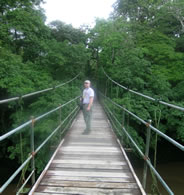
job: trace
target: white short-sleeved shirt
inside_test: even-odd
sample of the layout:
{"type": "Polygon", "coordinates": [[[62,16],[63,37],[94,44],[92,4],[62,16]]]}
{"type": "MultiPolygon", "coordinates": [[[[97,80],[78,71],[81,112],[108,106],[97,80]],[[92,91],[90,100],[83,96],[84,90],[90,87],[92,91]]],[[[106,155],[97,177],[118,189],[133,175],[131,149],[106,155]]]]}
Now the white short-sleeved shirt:
{"type": "Polygon", "coordinates": [[[83,90],[83,104],[89,104],[90,100],[90,97],[94,97],[94,90],[91,88],[87,88],[83,90]]]}

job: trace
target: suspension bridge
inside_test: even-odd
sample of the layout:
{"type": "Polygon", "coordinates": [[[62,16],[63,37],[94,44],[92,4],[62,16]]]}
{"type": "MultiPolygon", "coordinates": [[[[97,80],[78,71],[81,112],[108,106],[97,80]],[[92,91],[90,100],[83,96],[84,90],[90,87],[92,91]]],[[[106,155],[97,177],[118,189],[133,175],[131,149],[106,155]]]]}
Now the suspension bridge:
{"type": "MultiPolygon", "coordinates": [[[[92,131],[87,135],[82,134],[85,126],[81,111],[77,103],[80,95],[57,107],[37,117],[31,119],[12,130],[0,136],[0,142],[4,141],[18,133],[29,130],[30,132],[30,152],[27,158],[0,188],[1,194],[7,187],[24,169],[30,162],[31,168],[30,173],[17,191],[16,195],[23,194],[24,187],[31,181],[32,185],[27,195],[38,195],[81,194],[97,195],[106,194],[110,195],[127,194],[146,194],[145,190],[147,178],[147,170],[149,166],[157,179],[170,195],[175,193],[170,188],[153,165],[149,158],[149,151],[151,135],[152,131],[184,152],[184,146],[165,134],[160,130],[152,125],[150,121],[146,121],[133,113],[123,106],[115,102],[106,96],[106,92],[98,91],[98,99],[94,104],[92,122],[92,131]],[[57,147],[45,168],[37,179],[35,177],[36,170],[35,161],[36,156],[53,137],[57,137],[60,141],[57,147]],[[142,182],[140,182],[134,171],[123,146],[124,143],[117,138],[124,136],[137,151],[144,161],[144,169],[142,182]],[[38,147],[35,143],[35,138],[34,133],[37,126],[37,122],[43,120],[47,120],[47,117],[52,114],[58,114],[57,126],[38,147]],[[128,132],[126,122],[126,115],[132,117],[145,126],[146,134],[145,153],[140,149],[136,142],[128,132]],[[122,120],[119,120],[115,114],[112,106],[122,111],[122,120]],[[68,115],[62,118],[62,111],[65,107],[68,111],[68,115]]],[[[176,105],[165,102],[132,90],[126,87],[121,85],[115,81],[103,70],[104,74],[108,80],[123,89],[154,102],[183,112],[184,108],[176,105]]],[[[79,74],[72,79],[54,87],[27,94],[20,97],[15,97],[4,100],[0,100],[0,104],[7,104],[10,102],[45,93],[60,88],[65,85],[70,84],[79,78],[79,74]]]]}

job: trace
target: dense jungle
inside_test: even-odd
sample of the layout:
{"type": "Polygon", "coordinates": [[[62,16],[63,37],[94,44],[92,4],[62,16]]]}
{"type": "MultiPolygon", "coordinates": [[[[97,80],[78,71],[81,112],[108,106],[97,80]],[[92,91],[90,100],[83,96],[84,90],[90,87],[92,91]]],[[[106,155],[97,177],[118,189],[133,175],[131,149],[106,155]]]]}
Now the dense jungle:
{"type": "MultiPolygon", "coordinates": [[[[124,86],[159,100],[184,107],[184,0],[117,0],[113,6],[114,10],[107,20],[98,18],[94,27],[84,25],[79,28],[74,27],[61,21],[53,21],[47,25],[45,12],[41,7],[42,0],[0,0],[0,100],[19,96],[20,100],[0,105],[0,136],[29,120],[31,116],[38,116],[81,94],[83,79],[92,79],[93,87],[104,93],[118,104],[123,105],[129,110],[145,120],[152,119],[152,124],[160,129],[164,133],[180,143],[184,144],[184,113],[145,99],[120,88],[110,82],[104,74],[103,69],[114,80],[124,86]],[[55,86],[74,78],[80,72],[79,78],[72,83],[44,94],[22,99],[22,95],[55,86]]],[[[27,157],[30,147],[29,130],[15,135],[0,143],[1,177],[1,185],[27,157]]],[[[164,162],[184,162],[183,153],[152,133],[151,146],[151,159],[157,164],[164,162]]],[[[53,114],[45,121],[39,123],[35,131],[35,145],[39,145],[50,133],[55,124],[57,116],[53,114]]],[[[128,118],[128,131],[142,150],[145,150],[145,132],[143,126],[132,118],[128,118]]],[[[52,147],[57,145],[58,140],[55,136],[37,157],[36,170],[38,176],[43,169],[52,154],[52,147]]],[[[114,108],[117,118],[122,119],[122,111],[114,108]]],[[[131,147],[130,141],[120,137],[125,146],[131,147]]],[[[63,119],[67,114],[69,109],[62,109],[63,119]]],[[[22,175],[26,175],[30,170],[29,166],[22,175]]],[[[139,159],[135,151],[134,156],[139,159]]],[[[183,169],[181,165],[181,173],[183,169]]]]}

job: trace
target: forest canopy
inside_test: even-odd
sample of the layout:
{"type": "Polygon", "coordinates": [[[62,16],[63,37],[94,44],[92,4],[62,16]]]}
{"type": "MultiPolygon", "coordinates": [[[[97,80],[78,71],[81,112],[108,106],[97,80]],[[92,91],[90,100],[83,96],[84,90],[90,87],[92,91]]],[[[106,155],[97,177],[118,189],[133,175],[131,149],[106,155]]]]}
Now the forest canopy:
{"type": "MultiPolygon", "coordinates": [[[[90,40],[89,47],[92,51],[91,67],[94,71],[99,67],[103,67],[107,73],[115,81],[129,88],[150,96],[156,99],[172,103],[183,107],[184,103],[183,99],[184,95],[184,27],[184,2],[181,0],[170,1],[170,0],[165,1],[123,0],[117,0],[114,6],[114,10],[108,20],[98,19],[95,26],[89,33],[90,40]]],[[[184,126],[182,122],[183,112],[170,109],[166,107],[160,106],[130,93],[122,90],[117,98],[115,84],[112,90],[106,93],[118,103],[125,106],[134,113],[145,120],[152,119],[154,125],[156,125],[155,112],[162,109],[160,125],[161,130],[175,139],[182,143],[184,142],[184,126]]],[[[137,124],[132,119],[130,122],[132,135],[136,138],[145,133],[141,130],[136,130],[136,136],[135,131],[137,124]]],[[[100,73],[102,82],[106,78],[101,74],[100,73]]],[[[139,144],[142,145],[144,140],[138,140],[139,144]]],[[[119,120],[123,116],[119,113],[119,120]]]]}

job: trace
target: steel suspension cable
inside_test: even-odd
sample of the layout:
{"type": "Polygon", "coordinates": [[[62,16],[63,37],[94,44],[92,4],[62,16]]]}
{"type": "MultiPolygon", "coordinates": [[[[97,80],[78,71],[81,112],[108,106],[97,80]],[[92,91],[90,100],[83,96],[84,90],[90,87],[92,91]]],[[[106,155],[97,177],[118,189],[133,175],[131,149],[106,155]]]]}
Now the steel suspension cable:
{"type": "Polygon", "coordinates": [[[66,83],[62,83],[56,86],[41,90],[37,91],[27,94],[23,95],[18,97],[19,96],[11,98],[2,100],[0,100],[0,104],[2,104],[14,101],[25,98],[39,94],[47,92],[53,90],[57,88],[59,88],[71,82],[77,78],[79,77],[80,73],[79,74],[75,76],[75,77],[70,80],[65,82],[66,83]]]}
{"type": "Polygon", "coordinates": [[[103,67],[102,68],[103,72],[105,75],[109,80],[117,85],[122,88],[130,92],[143,97],[149,100],[154,101],[167,106],[173,108],[175,108],[176,109],[184,112],[184,107],[182,107],[172,104],[159,100],[149,96],[143,94],[139,92],[137,92],[126,87],[113,80],[105,71],[103,67]]]}

